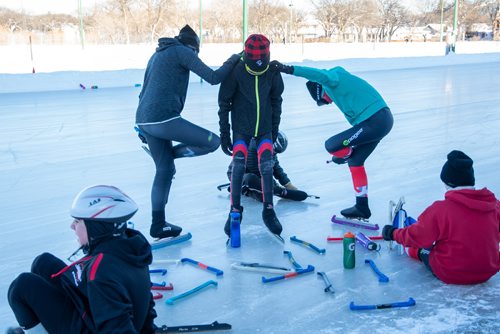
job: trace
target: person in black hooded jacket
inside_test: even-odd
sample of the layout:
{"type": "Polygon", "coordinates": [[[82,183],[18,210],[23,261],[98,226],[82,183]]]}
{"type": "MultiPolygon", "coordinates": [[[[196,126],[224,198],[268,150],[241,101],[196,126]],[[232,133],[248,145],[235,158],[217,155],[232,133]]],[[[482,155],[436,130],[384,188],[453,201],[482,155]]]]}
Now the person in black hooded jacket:
{"type": "Polygon", "coordinates": [[[204,155],[216,151],[220,144],[220,139],[215,133],[200,127],[188,121],[181,117],[187,93],[190,70],[212,85],[221,83],[239,60],[239,55],[232,55],[218,70],[213,70],[202,62],[198,56],[200,41],[197,35],[192,28],[186,25],[175,38],[159,38],[157,50],[149,60],[145,73],[143,86],[139,98],[139,102],[136,114],[136,123],[141,132],[139,137],[148,144],[151,155],[155,163],[156,171],[151,191],[152,213],[152,222],[150,230],[150,235],[155,238],[177,237],[182,231],[182,227],[166,222],[165,217],[165,211],[175,170],[174,159],[204,155]],[[173,140],[180,144],[173,145],[173,140]]]}
{"type": "Polygon", "coordinates": [[[149,273],[149,265],[152,261],[151,246],[140,232],[127,228],[127,220],[133,216],[137,210],[137,204],[118,188],[100,185],[86,188],[77,195],[72,205],[71,214],[75,219],[71,225],[86,256],[68,265],[52,254],[44,253],[35,258],[29,273],[22,273],[9,285],[8,300],[21,328],[30,329],[38,326],[52,333],[132,333],[150,334],[155,332],[154,318],[156,317],[149,273]]]}
{"type": "Polygon", "coordinates": [[[278,137],[279,125],[281,117],[282,94],[284,89],[283,81],[280,73],[276,71],[269,71],[270,51],[270,43],[266,36],[259,34],[253,34],[246,39],[244,53],[241,61],[235,67],[230,75],[222,82],[219,92],[218,100],[219,106],[219,121],[221,137],[221,147],[224,153],[233,157],[231,181],[230,211],[224,227],[225,233],[230,237],[230,221],[231,213],[239,214],[241,220],[243,211],[240,201],[241,197],[241,188],[245,171],[250,143],[254,139],[257,149],[258,165],[262,181],[263,199],[263,205],[262,218],[267,228],[274,234],[279,236],[282,231],[282,226],[275,213],[273,203],[273,144],[278,137]],[[231,126],[229,122],[229,113],[231,113],[231,126]],[[230,129],[232,130],[233,137],[231,141],[230,129]]]}

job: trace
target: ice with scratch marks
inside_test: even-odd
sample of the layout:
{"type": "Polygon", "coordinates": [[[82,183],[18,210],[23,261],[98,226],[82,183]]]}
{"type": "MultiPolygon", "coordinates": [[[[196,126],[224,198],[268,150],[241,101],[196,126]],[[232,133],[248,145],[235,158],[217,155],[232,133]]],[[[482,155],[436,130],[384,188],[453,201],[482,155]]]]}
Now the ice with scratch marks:
{"type": "MultiPolygon", "coordinates": [[[[280,163],[296,186],[321,198],[297,203],[275,198],[275,209],[283,227],[284,246],[276,241],[265,228],[261,216],[262,204],[246,197],[241,198],[245,208],[241,228],[241,249],[227,248],[223,227],[230,208],[228,191],[218,191],[216,186],[227,182],[226,170],[231,159],[219,151],[201,157],[176,160],[176,173],[166,211],[168,221],[193,234],[190,241],[154,251],[154,260],[191,258],[224,271],[224,276],[216,278],[218,286],[169,307],[164,300],[213,278],[213,274],[190,266],[167,264],[166,280],[173,283],[175,289],[156,302],[157,325],[208,324],[216,320],[232,324],[234,334],[261,333],[285,334],[290,333],[469,333],[500,334],[500,274],[495,275],[487,282],[472,286],[447,285],[439,281],[420,263],[389,249],[388,242],[376,241],[382,246],[379,253],[356,247],[356,268],[349,270],[342,267],[342,243],[326,242],[327,236],[341,236],[352,228],[331,224],[330,217],[354,203],[354,193],[348,167],[324,163],[330,157],[324,148],[325,140],[349,126],[334,106],[318,108],[309,96],[303,79],[284,75],[283,113],[280,127],[290,140],[287,151],[280,156],[280,163]],[[335,293],[325,293],[323,280],[314,272],[268,284],[261,283],[262,273],[233,270],[231,264],[238,261],[263,263],[292,267],[283,250],[291,251],[296,261],[305,267],[309,264],[328,275],[335,293]],[[416,306],[355,312],[349,309],[350,301],[362,305],[405,301],[414,297],[416,306]],[[327,250],[323,256],[288,240],[292,235],[327,250]],[[364,259],[372,259],[380,270],[391,279],[388,283],[380,283],[364,259]]],[[[45,251],[64,259],[77,248],[68,211],[73,198],[83,187],[95,184],[111,184],[119,187],[137,202],[140,209],[133,218],[136,228],[147,234],[150,222],[150,189],[154,174],[153,162],[143,151],[133,129],[139,87],[101,87],[96,90],[70,90],[0,94],[0,205],[2,214],[0,240],[0,334],[16,322],[6,298],[9,284],[20,272],[29,271],[32,258],[45,251]]],[[[388,202],[405,195],[407,213],[415,218],[435,200],[442,199],[445,189],[438,176],[449,151],[459,149],[473,157],[477,188],[487,187],[499,196],[500,134],[500,53],[455,56],[440,57],[306,61],[303,65],[327,68],[340,65],[365,79],[380,91],[394,114],[395,126],[366,162],[372,223],[382,226],[388,222],[388,202]]],[[[218,134],[217,99],[218,87],[192,81],[182,116],[218,134]]],[[[60,79],[65,73],[46,73],[45,83],[60,79]]],[[[112,82],[116,72],[100,73],[112,82]]],[[[25,82],[14,75],[10,86],[25,82]]],[[[374,231],[360,230],[369,236],[381,233],[374,231]]],[[[0,76],[1,89],[6,77],[0,76]]]]}

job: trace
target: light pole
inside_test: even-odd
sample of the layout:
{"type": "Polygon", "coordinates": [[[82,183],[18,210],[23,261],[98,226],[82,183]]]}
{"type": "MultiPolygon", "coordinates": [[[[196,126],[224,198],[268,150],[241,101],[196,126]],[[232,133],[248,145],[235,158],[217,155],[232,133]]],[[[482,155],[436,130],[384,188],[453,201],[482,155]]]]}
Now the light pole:
{"type": "Polygon", "coordinates": [[[80,37],[81,41],[82,49],[84,49],[84,37],[83,20],[82,7],[81,0],[78,0],[78,7],[80,23],[80,37]]]}
{"type": "Polygon", "coordinates": [[[200,46],[200,48],[203,41],[203,28],[202,7],[202,0],[199,0],[199,30],[200,46]]]}
{"type": "Polygon", "coordinates": [[[444,4],[444,0],[441,0],[441,10],[440,27],[440,42],[443,42],[443,18],[444,4]]]}
{"type": "Polygon", "coordinates": [[[242,37],[243,47],[248,33],[248,7],[247,0],[243,0],[243,22],[242,37]]]}
{"type": "Polygon", "coordinates": [[[292,30],[293,18],[293,4],[291,0],[289,5],[290,9],[290,17],[289,32],[289,36],[288,43],[291,43],[292,30]]]}
{"type": "Polygon", "coordinates": [[[455,0],[454,16],[453,27],[453,34],[451,50],[454,52],[455,52],[455,50],[458,32],[457,29],[458,10],[458,0],[455,0]]]}

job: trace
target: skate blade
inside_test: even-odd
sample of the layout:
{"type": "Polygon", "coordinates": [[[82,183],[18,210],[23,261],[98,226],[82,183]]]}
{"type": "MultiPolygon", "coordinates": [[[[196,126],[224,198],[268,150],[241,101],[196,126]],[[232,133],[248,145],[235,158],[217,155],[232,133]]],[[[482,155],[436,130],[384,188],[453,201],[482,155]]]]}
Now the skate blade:
{"type": "Polygon", "coordinates": [[[187,234],[183,234],[176,237],[165,238],[159,239],[155,239],[155,241],[151,243],[151,249],[154,250],[162,248],[180,243],[190,240],[192,237],[192,235],[189,231],[187,234]]]}
{"type": "Polygon", "coordinates": [[[337,217],[335,214],[331,219],[332,222],[337,224],[344,225],[372,230],[379,230],[379,228],[378,224],[371,224],[367,219],[361,218],[355,218],[337,217]]]}

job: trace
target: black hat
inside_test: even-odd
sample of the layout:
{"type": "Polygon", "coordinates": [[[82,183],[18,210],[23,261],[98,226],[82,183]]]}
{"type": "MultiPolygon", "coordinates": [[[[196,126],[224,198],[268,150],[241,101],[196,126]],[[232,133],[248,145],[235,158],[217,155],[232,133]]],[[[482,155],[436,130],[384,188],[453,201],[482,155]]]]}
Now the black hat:
{"type": "Polygon", "coordinates": [[[197,53],[199,52],[200,44],[200,40],[198,36],[194,30],[188,25],[185,25],[180,31],[178,36],[174,37],[176,38],[183,44],[192,47],[197,53]]]}
{"type": "Polygon", "coordinates": [[[309,81],[305,83],[310,94],[314,101],[316,101],[317,105],[320,106],[328,104],[332,102],[330,98],[326,94],[323,89],[322,85],[318,83],[310,81],[309,81]]]}
{"type": "Polygon", "coordinates": [[[452,150],[447,156],[447,160],[444,165],[441,172],[440,177],[443,182],[447,185],[453,188],[461,186],[475,186],[475,180],[473,167],[473,160],[463,152],[456,150],[452,150]]]}

